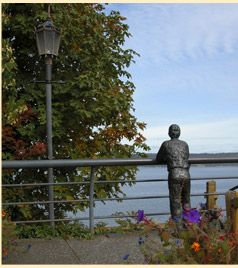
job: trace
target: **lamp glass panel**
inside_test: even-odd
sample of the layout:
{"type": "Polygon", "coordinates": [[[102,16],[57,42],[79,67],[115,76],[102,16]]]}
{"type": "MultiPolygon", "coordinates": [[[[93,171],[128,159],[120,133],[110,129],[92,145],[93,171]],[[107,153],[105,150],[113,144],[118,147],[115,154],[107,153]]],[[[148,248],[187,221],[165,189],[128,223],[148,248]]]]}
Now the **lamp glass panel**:
{"type": "Polygon", "coordinates": [[[44,40],[44,35],[43,31],[38,31],[40,32],[37,32],[39,44],[38,51],[39,49],[39,54],[41,55],[45,53],[45,49],[44,45],[45,47],[44,40]]]}
{"type": "Polygon", "coordinates": [[[51,54],[52,56],[53,52],[53,39],[54,31],[48,30],[44,31],[46,32],[46,54],[51,54]]]}
{"type": "Polygon", "coordinates": [[[54,55],[56,55],[57,57],[58,53],[59,46],[60,40],[60,34],[57,32],[55,32],[55,38],[54,51],[54,55]]]}

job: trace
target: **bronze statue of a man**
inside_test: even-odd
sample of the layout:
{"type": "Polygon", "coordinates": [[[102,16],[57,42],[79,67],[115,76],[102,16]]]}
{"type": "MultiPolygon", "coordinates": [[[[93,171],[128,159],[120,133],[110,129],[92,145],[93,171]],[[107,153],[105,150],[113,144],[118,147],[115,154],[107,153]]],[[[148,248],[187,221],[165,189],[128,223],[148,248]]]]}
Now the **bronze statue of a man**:
{"type": "Polygon", "coordinates": [[[180,126],[174,124],[169,127],[169,135],[172,140],[165,141],[161,146],[157,154],[156,160],[160,163],[166,163],[169,172],[168,177],[169,195],[170,201],[170,209],[172,218],[176,221],[176,225],[179,232],[181,231],[182,227],[182,211],[184,206],[190,207],[190,179],[188,157],[189,159],[189,148],[186,142],[178,139],[180,135],[180,126]]]}

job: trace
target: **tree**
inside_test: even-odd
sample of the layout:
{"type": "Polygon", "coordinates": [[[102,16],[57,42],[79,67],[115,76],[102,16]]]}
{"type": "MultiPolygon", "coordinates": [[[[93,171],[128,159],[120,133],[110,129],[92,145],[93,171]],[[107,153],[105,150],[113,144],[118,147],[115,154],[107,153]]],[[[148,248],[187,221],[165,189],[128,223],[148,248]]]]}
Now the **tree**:
{"type": "MultiPolygon", "coordinates": [[[[119,12],[113,11],[108,15],[103,12],[104,8],[101,4],[83,4],[65,3],[65,4],[51,4],[51,16],[55,25],[63,29],[59,54],[58,58],[53,61],[53,80],[60,80],[67,81],[66,85],[53,85],[52,113],[53,129],[53,153],[55,158],[64,159],[105,158],[126,158],[134,155],[145,156],[137,151],[150,149],[145,143],[145,139],[140,132],[147,124],[138,122],[133,113],[133,93],[136,87],[130,80],[131,76],[126,70],[138,54],[130,49],[123,49],[124,40],[132,35],[128,32],[129,26],[123,22],[127,19],[122,17],[119,12]],[[132,145],[120,143],[124,138],[130,141],[132,145]]],[[[15,79],[13,104],[17,106],[19,101],[35,114],[24,126],[24,131],[18,132],[19,138],[32,144],[46,144],[46,124],[45,87],[39,84],[33,85],[30,81],[35,77],[39,80],[44,80],[44,60],[38,59],[33,27],[47,19],[47,4],[3,4],[3,15],[6,19],[3,23],[3,41],[11,42],[15,65],[11,72],[7,72],[3,79],[15,79]]],[[[96,170],[95,180],[121,179],[127,181],[131,186],[136,174],[137,167],[103,167],[96,170]]],[[[54,171],[54,182],[67,181],[83,181],[88,180],[90,168],[61,168],[54,171]]],[[[88,186],[60,186],[54,188],[54,196],[56,200],[87,198],[89,193],[88,186]]],[[[35,181],[46,182],[47,178],[42,170],[22,170],[14,172],[14,179],[6,179],[10,182],[31,182],[35,181]]],[[[122,192],[119,184],[110,183],[106,185],[100,184],[95,185],[95,198],[117,197],[122,192]]],[[[89,204],[85,202],[76,204],[66,203],[55,206],[56,216],[62,216],[64,211],[71,211],[75,212],[79,209],[83,210],[89,204]]],[[[9,104],[12,97],[12,87],[3,89],[3,104],[9,104]]],[[[14,155],[7,147],[3,147],[4,154],[14,155]]],[[[32,189],[24,195],[33,198],[32,189]]],[[[42,190],[37,194],[41,192],[46,200],[48,195],[42,190]]],[[[35,155],[28,155],[28,159],[35,159],[35,155]]],[[[46,154],[41,154],[41,158],[46,158],[46,154]]],[[[42,218],[47,217],[41,212],[42,218]]],[[[33,210],[38,211],[37,206],[33,210]]]]}
{"type": "MultiPolygon", "coordinates": [[[[2,149],[3,147],[2,158],[5,160],[28,159],[36,159],[46,153],[46,144],[35,140],[35,137],[30,135],[32,128],[34,128],[34,121],[37,115],[28,104],[25,104],[24,100],[17,98],[18,92],[17,93],[15,74],[18,70],[14,55],[14,50],[12,47],[11,39],[7,38],[3,40],[2,47],[2,78],[3,82],[2,89],[3,93],[2,116],[2,149]]],[[[24,192],[21,188],[13,189],[5,188],[2,195],[4,201],[8,202],[17,202],[25,200],[24,192]]],[[[10,211],[12,215],[16,215],[24,217],[32,217],[32,213],[33,209],[28,206],[22,206],[18,207],[11,207],[10,211]]],[[[7,183],[12,182],[15,176],[16,180],[21,177],[19,171],[17,174],[12,170],[3,170],[2,182],[7,183]]],[[[3,13],[2,20],[4,26],[8,23],[9,17],[3,13]]],[[[41,194],[41,191],[35,191],[31,193],[34,198],[39,198],[41,194]]]]}

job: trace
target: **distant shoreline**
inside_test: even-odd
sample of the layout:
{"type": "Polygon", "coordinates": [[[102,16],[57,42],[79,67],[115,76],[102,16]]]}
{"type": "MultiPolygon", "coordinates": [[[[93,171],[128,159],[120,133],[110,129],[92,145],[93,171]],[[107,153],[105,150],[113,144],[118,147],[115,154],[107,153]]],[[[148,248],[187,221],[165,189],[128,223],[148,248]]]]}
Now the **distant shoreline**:
{"type": "MultiPolygon", "coordinates": [[[[234,157],[238,157],[238,152],[234,152],[236,153],[190,153],[190,158],[219,158],[234,157]]],[[[150,158],[156,158],[157,153],[147,153],[147,156],[150,158]]]]}
{"type": "MultiPolygon", "coordinates": [[[[238,152],[236,153],[192,153],[188,156],[191,158],[225,158],[234,157],[238,157],[238,152]]],[[[199,167],[216,166],[238,166],[238,163],[219,163],[215,164],[194,164],[191,166],[195,167],[199,167]]],[[[147,153],[147,157],[155,160],[157,153],[147,153]]],[[[157,167],[155,166],[154,166],[153,167],[157,167]]],[[[153,166],[149,166],[151,167],[153,166]]]]}

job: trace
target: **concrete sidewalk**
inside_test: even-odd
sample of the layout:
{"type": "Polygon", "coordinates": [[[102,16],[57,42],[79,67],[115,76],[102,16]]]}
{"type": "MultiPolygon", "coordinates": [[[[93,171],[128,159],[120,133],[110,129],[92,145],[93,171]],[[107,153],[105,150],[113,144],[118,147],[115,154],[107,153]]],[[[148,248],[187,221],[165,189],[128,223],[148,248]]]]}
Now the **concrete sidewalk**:
{"type": "MultiPolygon", "coordinates": [[[[21,239],[17,240],[17,246],[13,246],[8,255],[7,260],[3,260],[2,264],[127,264],[123,257],[128,254],[130,255],[130,264],[144,264],[144,256],[140,253],[139,238],[139,232],[132,232],[134,233],[120,234],[97,235],[93,240],[83,240],[73,239],[69,240],[57,239],[21,239]],[[30,249],[28,249],[28,245],[31,245],[30,249]]],[[[150,237],[158,241],[158,237],[157,232],[151,232],[150,237]]]]}

